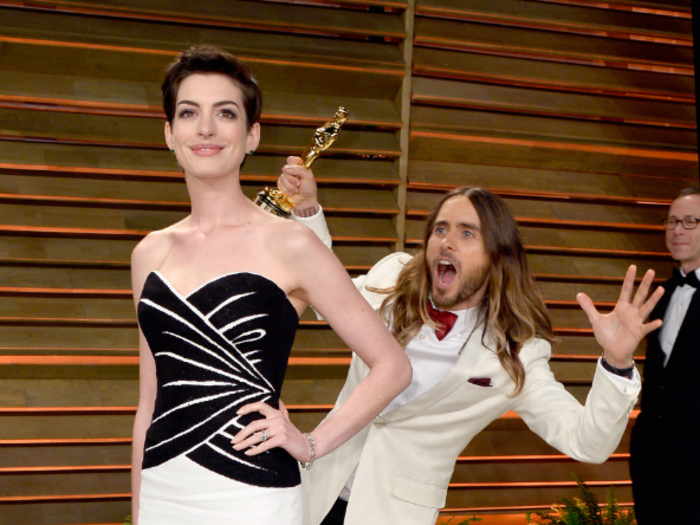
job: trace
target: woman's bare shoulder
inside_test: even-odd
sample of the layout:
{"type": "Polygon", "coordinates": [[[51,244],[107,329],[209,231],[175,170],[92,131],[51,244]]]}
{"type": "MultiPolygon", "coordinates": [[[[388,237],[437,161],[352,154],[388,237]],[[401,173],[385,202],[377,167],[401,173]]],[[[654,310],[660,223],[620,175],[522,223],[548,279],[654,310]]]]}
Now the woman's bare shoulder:
{"type": "Polygon", "coordinates": [[[296,257],[302,257],[309,256],[319,251],[331,253],[329,249],[324,245],[311,229],[290,219],[282,224],[276,225],[274,235],[278,243],[283,246],[285,252],[296,257]]]}
{"type": "Polygon", "coordinates": [[[133,250],[131,255],[132,271],[137,268],[149,271],[159,268],[166,257],[174,245],[177,232],[182,229],[181,223],[176,223],[164,229],[153,231],[146,235],[136,246],[133,250]]]}

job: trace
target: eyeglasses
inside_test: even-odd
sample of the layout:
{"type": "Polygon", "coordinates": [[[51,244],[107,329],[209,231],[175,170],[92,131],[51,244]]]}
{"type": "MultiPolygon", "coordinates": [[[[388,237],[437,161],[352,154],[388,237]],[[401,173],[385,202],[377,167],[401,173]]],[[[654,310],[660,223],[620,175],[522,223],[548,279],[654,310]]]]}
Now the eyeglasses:
{"type": "Polygon", "coordinates": [[[684,229],[688,230],[695,229],[698,225],[699,219],[691,216],[687,216],[681,219],[678,219],[674,217],[670,217],[661,221],[666,230],[674,230],[679,222],[684,229]]]}

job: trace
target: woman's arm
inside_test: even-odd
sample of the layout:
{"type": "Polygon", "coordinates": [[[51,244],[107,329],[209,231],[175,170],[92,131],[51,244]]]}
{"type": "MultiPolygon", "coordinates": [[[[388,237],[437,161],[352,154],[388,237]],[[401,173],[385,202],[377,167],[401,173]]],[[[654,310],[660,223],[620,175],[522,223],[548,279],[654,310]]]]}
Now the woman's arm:
{"type": "MultiPolygon", "coordinates": [[[[143,334],[139,327],[139,399],[133,428],[132,443],[132,466],[131,473],[132,495],[132,524],[137,525],[138,521],[139,502],[141,483],[141,469],[143,460],[145,436],[151,421],[154,408],[157,387],[154,357],[143,334]]],[[[157,235],[151,234],[140,243],[133,251],[131,261],[131,277],[134,302],[137,309],[146,278],[151,271],[158,268],[162,259],[163,243],[158,240],[157,235]]]]}
{"type": "MultiPolygon", "coordinates": [[[[308,229],[297,227],[288,268],[297,276],[299,287],[293,295],[313,305],[345,342],[370,367],[370,372],[340,408],[313,431],[317,459],[339,446],[371,422],[392,399],[407,387],[411,379],[411,369],[407,357],[383,323],[380,317],[362,297],[352,283],[340,262],[308,229]]],[[[305,436],[288,424],[280,413],[269,407],[257,404],[244,407],[245,411],[259,410],[267,418],[251,423],[233,439],[237,449],[253,446],[247,453],[256,454],[280,445],[298,460],[307,461],[311,452],[305,436]],[[266,430],[268,440],[261,444],[257,433],[266,430]]]]}
{"type": "Polygon", "coordinates": [[[131,475],[132,497],[132,525],[138,525],[138,517],[141,480],[141,468],[143,460],[145,436],[151,421],[153,412],[156,395],[155,364],[153,356],[143,335],[139,329],[139,354],[140,358],[139,371],[139,399],[133,428],[132,443],[132,464],[131,475]]]}

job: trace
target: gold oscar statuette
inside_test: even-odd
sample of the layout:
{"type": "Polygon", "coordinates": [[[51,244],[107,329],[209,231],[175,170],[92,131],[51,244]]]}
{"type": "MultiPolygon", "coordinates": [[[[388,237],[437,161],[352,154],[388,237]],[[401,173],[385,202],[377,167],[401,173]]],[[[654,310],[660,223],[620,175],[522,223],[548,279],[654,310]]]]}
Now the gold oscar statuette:
{"type": "MultiPolygon", "coordinates": [[[[327,122],[316,130],[312,142],[301,156],[303,167],[309,168],[322,151],[326,150],[336,139],[342,125],[349,117],[349,113],[342,105],[335,114],[333,121],[327,122]]],[[[255,204],[269,212],[284,218],[290,218],[293,206],[287,199],[286,195],[278,189],[266,187],[256,196],[255,204]]]]}

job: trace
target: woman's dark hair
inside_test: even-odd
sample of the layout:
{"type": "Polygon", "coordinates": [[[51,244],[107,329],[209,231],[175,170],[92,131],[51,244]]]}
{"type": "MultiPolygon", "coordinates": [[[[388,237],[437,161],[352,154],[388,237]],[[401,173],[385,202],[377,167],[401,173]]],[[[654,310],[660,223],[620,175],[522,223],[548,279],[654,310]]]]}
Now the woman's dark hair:
{"type": "Polygon", "coordinates": [[[250,70],[245,63],[232,55],[216,47],[209,45],[197,45],[182,53],[178,57],[168,68],[161,88],[163,96],[163,108],[168,122],[172,125],[175,114],[176,103],[179,88],[183,80],[193,74],[219,74],[227,76],[241,89],[243,96],[243,102],[246,114],[246,123],[248,132],[260,118],[262,107],[262,97],[261,92],[250,70]]]}

